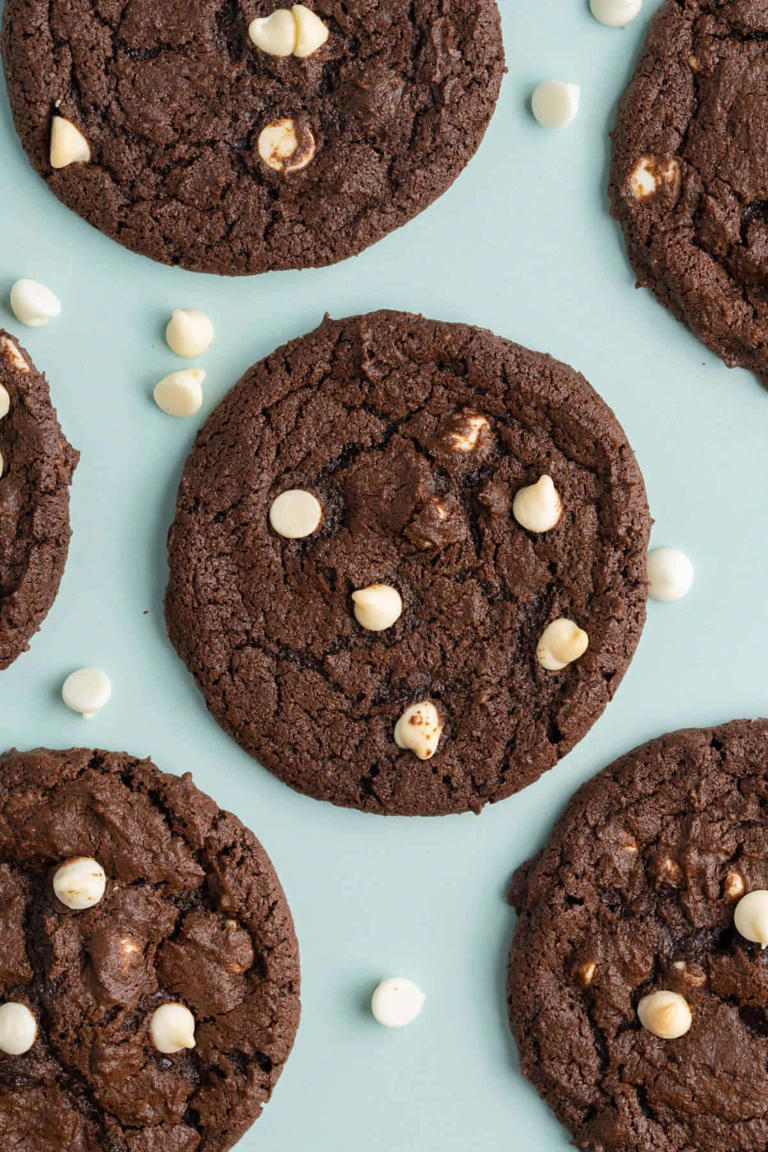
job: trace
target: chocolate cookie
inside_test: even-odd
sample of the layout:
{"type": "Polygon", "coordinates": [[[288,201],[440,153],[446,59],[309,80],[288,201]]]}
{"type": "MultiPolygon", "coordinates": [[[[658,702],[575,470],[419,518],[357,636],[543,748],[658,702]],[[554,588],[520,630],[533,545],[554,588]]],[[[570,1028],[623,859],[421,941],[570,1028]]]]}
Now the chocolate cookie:
{"type": "Polygon", "coordinates": [[[510,959],[508,992],[511,1024],[520,1052],[522,1069],[572,1134],[576,1146],[589,1152],[724,1152],[764,1152],[768,1127],[768,968],[759,942],[767,943],[768,857],[768,721],[739,721],[718,728],[672,733],[633,751],[597,776],[577,793],[542,854],[517,875],[511,898],[521,912],[510,959]]]}
{"type": "Polygon", "coordinates": [[[12,752],[0,758],[0,1089],[0,1146],[39,1152],[226,1152],[260,1114],[289,1054],[299,1018],[299,963],[291,915],[273,868],[254,835],[194,787],[188,774],[180,778],[159,773],[152,763],[123,754],[77,749],[64,752],[12,752]]]}
{"type": "Polygon", "coordinates": [[[530,783],[574,746],[599,716],[619,683],[637,644],[646,613],[645,560],[649,522],[642,477],[620,425],[582,376],[562,364],[475,328],[393,312],[381,312],[336,322],[327,319],[317,331],[280,349],[245,375],[201,430],[182,479],[170,545],[170,577],[166,605],[170,638],[196,678],[212,713],[243,747],[290,785],[317,798],[374,812],[429,815],[478,809],[530,783]]]}
{"type": "Polygon", "coordinates": [[[70,537],[69,514],[69,485],[79,456],[65,440],[50,399],[47,381],[7,332],[0,330],[0,669],[8,667],[29,645],[29,640],[39,628],[55,599],[65,564],[70,537]]]}
{"type": "Polygon", "coordinates": [[[271,0],[132,0],[6,0],[2,51],[15,124],[33,165],[60,199],[99,229],[131,249],[165,263],[230,275],[326,265],[353,255],[412,218],[447,189],[477,149],[494,109],[505,63],[496,0],[357,0],[352,6],[337,0],[277,9],[271,0]]]}
{"type": "Polygon", "coordinates": [[[634,78],[620,104],[614,133],[610,191],[613,213],[622,224],[630,259],[640,285],[650,286],[659,299],[728,365],[749,368],[768,386],[768,130],[768,10],[763,0],[666,0],[653,20],[634,78]]]}

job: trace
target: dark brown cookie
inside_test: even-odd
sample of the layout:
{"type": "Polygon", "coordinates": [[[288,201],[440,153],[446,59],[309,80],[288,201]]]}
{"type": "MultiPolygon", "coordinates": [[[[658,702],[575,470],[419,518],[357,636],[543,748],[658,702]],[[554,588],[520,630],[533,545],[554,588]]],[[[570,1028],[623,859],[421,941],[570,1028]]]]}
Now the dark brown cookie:
{"type": "Polygon", "coordinates": [[[311,6],[329,30],[328,41],[308,58],[270,56],[249,39],[249,22],[269,16],[277,6],[272,0],[131,0],[7,0],[4,13],[3,56],[15,124],[33,165],[60,199],[108,236],[151,258],[191,269],[233,275],[331,264],[358,252],[415,216],[448,188],[477,149],[494,109],[504,65],[499,16],[494,0],[355,0],[319,0],[311,6]],[[86,137],[91,160],[56,169],[51,166],[50,143],[54,115],[68,120],[86,137]],[[267,125],[292,119],[298,150],[286,171],[273,170],[260,156],[259,138],[267,125]]]}
{"type": "Polygon", "coordinates": [[[261,1112],[290,1052],[299,1017],[299,963],[292,919],[274,870],[254,835],[183,777],[160,774],[152,763],[123,754],[82,750],[11,752],[0,759],[0,1001],[26,1005],[38,1023],[35,1043],[23,1055],[0,1054],[0,1146],[34,1152],[226,1152],[261,1112]],[[54,893],[53,878],[63,861],[82,856],[96,860],[107,875],[104,898],[83,910],[71,910],[54,893]],[[153,1043],[149,1026],[156,1008],[166,1003],[181,1003],[194,1014],[194,1049],[162,1054],[153,1043]]]}
{"type": "Polygon", "coordinates": [[[65,440],[50,399],[47,381],[7,332],[0,330],[0,531],[0,669],[7,667],[29,646],[29,640],[39,628],[55,599],[66,560],[70,536],[69,515],[69,485],[79,456],[65,440]]]}
{"type": "MultiPolygon", "coordinates": [[[[321,799],[376,812],[426,815],[477,809],[530,783],[575,745],[603,711],[631,660],[646,614],[645,556],[650,524],[642,479],[629,445],[613,414],[579,374],[566,366],[481,330],[392,311],[324,323],[317,331],[280,349],[245,375],[202,429],[184,472],[170,542],[170,578],[166,606],[170,637],[197,680],[212,713],[242,746],[293,787],[321,799]],[[514,496],[546,474],[552,477],[565,510],[552,531],[527,532],[512,514],[514,496]],[[270,527],[271,503],[283,492],[296,489],[311,493],[323,514],[319,528],[304,539],[286,539],[270,527]],[[558,617],[573,621],[589,635],[589,649],[562,671],[546,670],[536,657],[543,631],[558,617]],[[395,727],[407,707],[424,703],[435,709],[443,732],[424,761],[395,743],[395,727]],[[383,582],[400,593],[404,609],[392,627],[372,632],[356,621],[351,594],[383,582]]],[[[399,734],[416,738],[427,726],[410,724],[399,734]]]]}
{"type": "Polygon", "coordinates": [[[542,854],[521,872],[509,897],[521,911],[510,958],[508,990],[511,1025],[519,1047],[522,1068],[584,1152],[725,1152],[764,1152],[768,1130],[768,966],[759,944],[744,939],[734,927],[734,912],[742,895],[768,886],[768,720],[672,733],[635,750],[601,773],[577,793],[542,854]],[[673,993],[673,1014],[658,1013],[659,992],[673,993]],[[678,1034],[665,1040],[656,1033],[678,1034]]]}
{"type": "Polygon", "coordinates": [[[660,300],[728,365],[749,368],[768,386],[768,133],[768,9],[762,0],[667,0],[654,18],[634,77],[621,102],[614,132],[610,191],[613,213],[623,226],[629,256],[640,285],[648,285],[660,300]]]}

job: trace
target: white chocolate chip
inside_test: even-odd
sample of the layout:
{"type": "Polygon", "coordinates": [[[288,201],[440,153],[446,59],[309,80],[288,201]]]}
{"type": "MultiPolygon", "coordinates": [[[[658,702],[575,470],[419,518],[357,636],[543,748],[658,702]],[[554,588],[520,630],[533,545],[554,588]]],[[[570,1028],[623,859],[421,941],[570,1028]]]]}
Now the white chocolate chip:
{"type": "Polygon", "coordinates": [[[294,5],[291,9],[296,28],[296,41],[293,53],[297,58],[306,59],[322,47],[328,39],[329,30],[322,20],[313,12],[304,5],[294,5]]]}
{"type": "Polygon", "coordinates": [[[193,1014],[185,1005],[178,1003],[165,1003],[155,1010],[150,1021],[150,1035],[154,1047],[163,1054],[174,1054],[184,1049],[193,1049],[195,1045],[195,1020],[193,1014]]]}
{"type": "Polygon", "coordinates": [[[162,379],[155,387],[153,393],[155,402],[162,411],[171,416],[178,418],[186,418],[195,414],[200,410],[203,400],[203,383],[206,377],[205,371],[198,369],[187,369],[172,373],[162,379]]]}
{"type": "Polygon", "coordinates": [[[186,358],[196,357],[208,351],[213,341],[214,331],[210,318],[204,313],[198,310],[175,309],[166,328],[166,340],[170,348],[176,355],[186,358]]]}
{"type": "Polygon", "coordinates": [[[26,1005],[15,1002],[5,1002],[0,1007],[0,1051],[8,1055],[22,1055],[31,1049],[35,1042],[37,1034],[37,1023],[33,1014],[26,1005]]]}
{"type": "Polygon", "coordinates": [[[443,728],[437,708],[431,701],[422,701],[407,708],[400,717],[395,727],[394,734],[395,743],[399,748],[411,750],[421,760],[430,759],[436,751],[442,734],[443,728]]]}
{"type": "Polygon", "coordinates": [[[371,1011],[378,1023],[389,1028],[400,1028],[413,1022],[421,1013],[425,1000],[425,996],[415,983],[406,978],[393,977],[382,980],[375,989],[371,1001],[371,1011]]]}
{"type": "Polygon", "coordinates": [[[543,474],[535,484],[521,488],[515,495],[512,509],[514,517],[521,526],[534,533],[544,533],[555,527],[561,518],[563,509],[561,500],[553,481],[549,475],[543,474]]]}
{"type": "Polygon", "coordinates": [[[10,296],[11,309],[18,320],[29,327],[42,327],[61,313],[61,305],[55,294],[45,285],[30,279],[20,279],[12,286],[10,296]]]}
{"type": "Polygon", "coordinates": [[[745,893],[745,881],[739,872],[731,870],[727,873],[724,885],[724,894],[725,898],[732,901],[740,898],[745,893]]]}
{"type": "Polygon", "coordinates": [[[636,199],[641,200],[646,199],[656,194],[660,186],[675,182],[679,176],[680,168],[678,161],[672,159],[663,164],[653,157],[643,157],[636,165],[629,178],[631,192],[636,199]]]}
{"type": "Polygon", "coordinates": [[[477,414],[466,414],[463,419],[463,427],[450,433],[449,438],[451,448],[456,451],[465,452],[473,451],[476,447],[482,430],[489,427],[489,422],[485,416],[477,414]]]}
{"type": "Polygon", "coordinates": [[[597,967],[596,962],[590,961],[581,964],[577,970],[578,977],[583,986],[588,986],[593,982],[597,967]]]}
{"type": "Polygon", "coordinates": [[[734,924],[737,930],[742,937],[752,942],[759,943],[764,950],[768,944],[768,890],[755,889],[744,896],[740,899],[734,911],[734,924]]]}
{"type": "Polygon", "coordinates": [[[548,625],[542,634],[537,646],[536,655],[541,666],[550,671],[559,671],[582,656],[588,648],[589,640],[587,633],[578,627],[576,623],[565,618],[558,618],[548,625]]]}
{"type": "Polygon", "coordinates": [[[310,492],[300,489],[289,489],[278,495],[272,503],[269,512],[270,525],[277,534],[288,539],[299,539],[307,537],[316,531],[322,519],[322,507],[316,497],[310,492]]]}
{"type": "Polygon", "coordinates": [[[106,876],[103,868],[94,858],[76,857],[66,861],[58,867],[53,877],[53,889],[58,900],[68,908],[78,911],[91,908],[103,898],[106,886],[106,876]]]}
{"type": "Polygon", "coordinates": [[[286,118],[268,124],[261,132],[258,139],[258,152],[263,162],[272,170],[283,173],[290,173],[305,168],[315,156],[315,141],[310,129],[306,126],[301,129],[301,140],[294,119],[286,118]]]}
{"type": "Polygon", "coordinates": [[[385,584],[375,584],[352,593],[355,618],[362,627],[371,631],[382,631],[390,627],[399,619],[403,609],[402,599],[396,588],[385,584]]]}
{"type": "Polygon", "coordinates": [[[694,569],[689,557],[681,551],[670,548],[656,548],[648,554],[646,567],[649,584],[648,593],[652,599],[664,602],[671,602],[682,598],[688,593],[693,583],[694,569]]]}
{"type": "Polygon", "coordinates": [[[580,88],[577,84],[558,81],[547,81],[540,84],[533,92],[531,103],[533,115],[540,125],[548,129],[560,129],[570,124],[577,117],[580,101],[580,88]]]}
{"type": "Polygon", "coordinates": [[[0,479],[4,475],[5,463],[4,458],[2,452],[0,452],[0,479]]]}
{"type": "Polygon", "coordinates": [[[620,28],[629,25],[639,14],[642,7],[642,0],[590,0],[590,9],[596,20],[608,27],[620,28]]]}
{"type": "Polygon", "coordinates": [[[692,1023],[692,1014],[690,1006],[682,995],[670,991],[656,991],[642,998],[638,1003],[637,1014],[641,1024],[646,1030],[661,1039],[670,1040],[679,1038],[690,1030],[692,1023]]]}
{"type": "Polygon", "coordinates": [[[83,134],[73,123],[58,115],[53,118],[51,130],[50,145],[50,164],[55,169],[61,169],[73,163],[82,162],[89,162],[91,158],[91,151],[87,139],[83,134]]]}
{"type": "Polygon", "coordinates": [[[10,396],[6,388],[0,383],[0,419],[4,418],[8,413],[10,409],[10,396]]]}
{"type": "Polygon", "coordinates": [[[0,349],[8,363],[17,370],[26,374],[30,372],[30,368],[16,344],[9,337],[3,336],[0,339],[0,349]]]}
{"type": "Polygon", "coordinates": [[[264,18],[256,18],[249,24],[249,36],[254,45],[269,55],[277,57],[288,57],[292,54],[296,45],[297,35],[296,21],[292,13],[286,9],[278,9],[269,16],[264,18]]]}
{"type": "Polygon", "coordinates": [[[66,679],[62,687],[62,698],[67,707],[80,714],[86,719],[92,719],[108,702],[111,696],[112,687],[109,677],[102,670],[94,668],[83,668],[71,673],[66,679]]]}

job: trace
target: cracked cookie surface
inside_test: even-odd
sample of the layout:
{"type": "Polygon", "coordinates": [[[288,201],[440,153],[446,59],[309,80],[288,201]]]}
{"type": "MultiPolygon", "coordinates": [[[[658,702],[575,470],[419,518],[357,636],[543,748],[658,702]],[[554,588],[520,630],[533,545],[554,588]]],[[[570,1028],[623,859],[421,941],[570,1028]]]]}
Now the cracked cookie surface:
{"type": "Polygon", "coordinates": [[[0,625],[0,669],[8,667],[29,645],[30,639],[40,627],[55,598],[67,558],[70,536],[69,511],[69,485],[79,456],[64,437],[51,402],[48,383],[9,333],[0,331],[0,410],[9,409],[0,419],[0,625]]]}
{"type": "Polygon", "coordinates": [[[60,199],[108,236],[151,258],[191,269],[232,275],[330,264],[360,251],[425,208],[453,182],[479,145],[494,108],[504,66],[499,17],[495,0],[413,0],[319,1],[311,7],[330,29],[327,42],[307,59],[274,57],[256,48],[247,35],[250,21],[270,14],[277,5],[254,0],[49,0],[7,0],[4,13],[3,54],[15,125],[33,165],[60,199]],[[258,138],[263,128],[288,117],[311,131],[317,149],[310,164],[287,174],[271,170],[259,157],[258,138]],[[77,125],[90,145],[91,160],[53,171],[48,158],[53,111],[77,125]]]}
{"type": "Polygon", "coordinates": [[[614,132],[610,190],[613,214],[622,224],[630,260],[641,285],[648,285],[663,304],[728,365],[749,368],[768,387],[768,39],[768,10],[761,0],[667,0],[653,20],[632,81],[619,106],[614,132]]]}
{"type": "Polygon", "coordinates": [[[672,733],[629,753],[578,791],[540,856],[517,872],[509,899],[521,912],[510,957],[508,988],[510,1018],[524,1071],[573,1136],[576,1146],[589,1152],[723,1152],[764,1152],[768,1127],[768,1016],[768,965],[761,947],[742,938],[734,927],[734,909],[744,892],[768,888],[768,721],[739,721],[716,728],[672,733]],[[690,1031],[674,1040],[663,1040],[641,1027],[636,1013],[640,999],[662,989],[685,998],[693,1015],[690,1031]]]}
{"type": "Polygon", "coordinates": [[[160,774],[151,762],[123,754],[77,750],[11,752],[0,758],[0,1000],[26,1004],[38,1023],[37,1040],[24,1056],[0,1055],[0,1145],[37,1152],[226,1152],[259,1115],[289,1054],[299,1017],[299,957],[289,908],[269,860],[253,834],[183,777],[160,774]],[[72,912],[53,895],[52,873],[63,860],[81,855],[97,858],[107,874],[106,893],[97,906],[72,912]],[[196,1016],[195,1049],[166,1056],[155,1050],[150,1040],[149,1016],[166,1001],[184,1002],[196,1016]]]}
{"type": "Polygon", "coordinates": [[[477,809],[532,782],[571,748],[602,713],[630,661],[646,615],[645,555],[650,524],[641,474],[623,432],[609,409],[581,376],[566,366],[478,329],[391,311],[322,324],[316,332],[286,345],[248,372],[203,427],[184,471],[169,545],[171,570],[165,608],[171,639],[195,677],[214,716],[246,750],[294,788],[325,800],[374,812],[428,815],[477,809]],[[514,494],[546,473],[552,476],[562,499],[563,515],[551,532],[526,532],[511,514],[514,494]],[[320,527],[304,539],[284,539],[269,527],[269,509],[280,492],[296,488],[311,491],[323,509],[320,527]],[[424,761],[394,743],[394,728],[404,709],[427,698],[437,706],[443,728],[436,753],[424,761]],[[589,633],[588,652],[561,671],[547,671],[536,659],[537,642],[548,623],[569,616],[589,633]],[[352,591],[387,583],[402,596],[403,613],[386,631],[365,631],[353,616],[352,591]]]}

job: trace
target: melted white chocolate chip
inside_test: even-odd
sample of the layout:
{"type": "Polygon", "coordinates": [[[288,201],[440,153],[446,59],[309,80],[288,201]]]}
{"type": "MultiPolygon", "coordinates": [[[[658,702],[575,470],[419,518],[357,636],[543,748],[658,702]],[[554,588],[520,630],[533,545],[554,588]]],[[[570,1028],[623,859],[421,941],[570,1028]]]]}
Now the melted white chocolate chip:
{"type": "Polygon", "coordinates": [[[411,750],[421,760],[430,759],[437,751],[443,728],[437,708],[431,701],[422,701],[407,708],[400,717],[395,727],[394,734],[395,743],[399,748],[411,750]]]}
{"type": "Polygon", "coordinates": [[[663,162],[654,157],[645,156],[638,162],[630,175],[629,181],[632,194],[638,200],[648,199],[656,194],[660,187],[673,183],[679,178],[680,166],[678,160],[672,159],[663,162]]]}
{"type": "Polygon", "coordinates": [[[260,158],[268,168],[281,173],[287,174],[303,169],[311,162],[315,154],[315,142],[311,131],[306,125],[299,131],[294,120],[289,117],[268,124],[260,133],[257,146],[260,158]]]}

